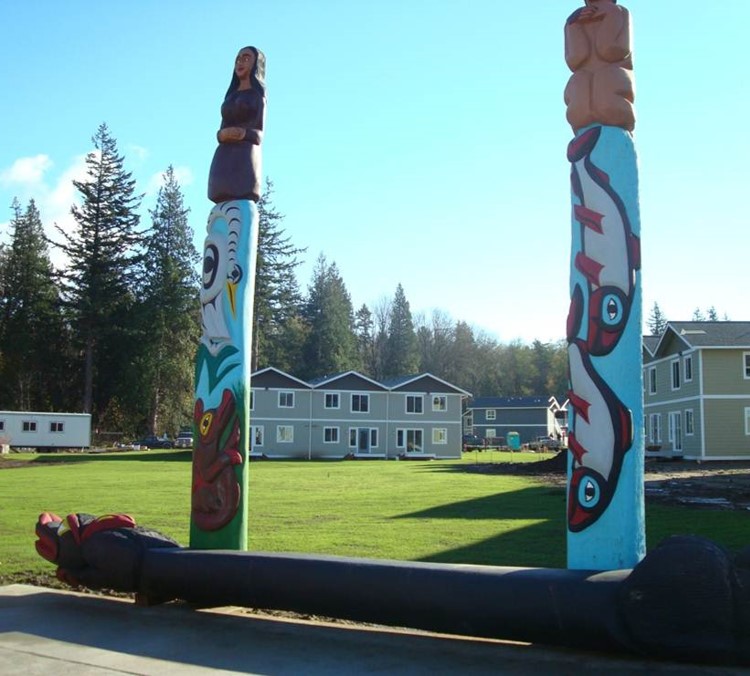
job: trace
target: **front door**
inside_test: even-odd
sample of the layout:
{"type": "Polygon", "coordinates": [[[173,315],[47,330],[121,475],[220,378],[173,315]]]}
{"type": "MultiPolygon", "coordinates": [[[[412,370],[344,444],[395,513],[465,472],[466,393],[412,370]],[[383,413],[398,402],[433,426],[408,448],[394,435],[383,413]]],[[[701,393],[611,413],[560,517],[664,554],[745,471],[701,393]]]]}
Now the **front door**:
{"type": "Polygon", "coordinates": [[[362,453],[370,453],[370,432],[369,428],[359,428],[357,438],[358,438],[357,447],[357,452],[361,454],[362,453]]]}
{"type": "Polygon", "coordinates": [[[682,435],[681,412],[669,412],[669,418],[670,434],[672,442],[672,451],[676,454],[682,454],[683,450],[682,445],[682,435]]]}

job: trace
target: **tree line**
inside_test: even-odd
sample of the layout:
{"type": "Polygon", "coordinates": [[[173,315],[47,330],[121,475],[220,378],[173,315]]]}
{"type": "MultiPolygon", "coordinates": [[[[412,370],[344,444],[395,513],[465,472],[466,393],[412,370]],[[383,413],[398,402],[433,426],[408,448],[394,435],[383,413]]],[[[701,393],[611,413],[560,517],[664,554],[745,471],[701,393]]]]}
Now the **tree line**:
{"type": "MultiPolygon", "coordinates": [[[[8,244],[0,247],[0,410],[89,411],[103,442],[108,434],[174,433],[192,418],[194,359],[200,337],[199,260],[181,188],[171,165],[145,220],[139,214],[143,199],[107,125],[101,124],[92,139],[94,149],[86,156],[86,177],[73,183],[79,199],[70,209],[75,227],[47,236],[34,198],[25,205],[13,200],[8,244]],[[65,262],[53,267],[50,253],[54,248],[65,262]]],[[[399,284],[392,295],[355,309],[337,265],[320,253],[306,291],[301,291],[296,273],[306,250],[295,245],[283,228],[284,217],[273,204],[273,183],[267,180],[260,202],[252,355],[253,370],[272,365],[305,380],[353,369],[378,379],[427,371],[479,396],[564,395],[567,386],[565,343],[500,343],[486,334],[437,310],[430,316],[413,316],[403,287],[399,284]]]]}

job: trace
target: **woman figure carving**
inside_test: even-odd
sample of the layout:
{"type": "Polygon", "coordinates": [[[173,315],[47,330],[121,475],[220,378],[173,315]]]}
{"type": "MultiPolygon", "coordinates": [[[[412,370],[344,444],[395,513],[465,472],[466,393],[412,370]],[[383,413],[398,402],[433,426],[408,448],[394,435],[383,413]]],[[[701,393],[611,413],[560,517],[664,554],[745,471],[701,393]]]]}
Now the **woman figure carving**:
{"type": "Polygon", "coordinates": [[[208,198],[215,203],[238,199],[247,199],[257,202],[260,197],[261,167],[261,149],[265,112],[265,55],[254,46],[241,48],[236,58],[232,78],[221,109],[222,120],[221,127],[217,134],[219,145],[215,152],[209,173],[208,198]]]}
{"type": "Polygon", "coordinates": [[[573,73],[566,87],[564,97],[567,108],[566,116],[574,131],[591,124],[598,124],[621,127],[629,131],[635,127],[634,103],[634,84],[630,38],[630,19],[628,10],[616,4],[616,0],[586,0],[586,5],[573,13],[568,19],[565,26],[565,56],[567,64],[573,73]]]}

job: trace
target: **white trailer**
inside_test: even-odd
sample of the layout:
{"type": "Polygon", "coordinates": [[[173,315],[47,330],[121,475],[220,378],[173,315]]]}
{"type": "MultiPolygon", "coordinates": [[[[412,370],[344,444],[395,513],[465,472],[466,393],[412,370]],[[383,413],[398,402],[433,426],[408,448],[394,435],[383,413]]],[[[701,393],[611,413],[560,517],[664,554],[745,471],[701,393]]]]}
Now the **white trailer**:
{"type": "Polygon", "coordinates": [[[91,444],[91,415],[82,413],[64,413],[0,411],[0,446],[19,448],[53,449],[58,448],[88,448],[91,444]]]}

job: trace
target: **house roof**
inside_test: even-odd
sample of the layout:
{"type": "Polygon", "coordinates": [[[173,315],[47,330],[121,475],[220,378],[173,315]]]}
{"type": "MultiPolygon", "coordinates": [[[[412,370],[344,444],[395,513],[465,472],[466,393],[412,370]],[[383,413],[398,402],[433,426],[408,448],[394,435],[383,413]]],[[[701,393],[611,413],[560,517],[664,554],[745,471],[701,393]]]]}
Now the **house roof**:
{"type": "Polygon", "coordinates": [[[384,385],[356,371],[351,370],[347,371],[315,378],[309,381],[313,388],[320,389],[330,389],[332,385],[346,389],[387,389],[384,385]],[[361,384],[365,385],[365,387],[355,387],[355,384],[361,384]]]}
{"type": "Polygon", "coordinates": [[[529,396],[525,397],[478,397],[468,404],[468,408],[476,409],[481,408],[547,408],[551,405],[549,397],[541,396],[529,396]]]}
{"type": "Polygon", "coordinates": [[[310,389],[311,385],[283,371],[274,367],[268,367],[251,373],[251,381],[253,385],[258,385],[266,387],[279,388],[281,387],[310,389]]]}
{"type": "Polygon", "coordinates": [[[657,345],[651,353],[655,356],[672,337],[676,337],[686,344],[687,348],[750,348],[750,322],[738,321],[688,321],[684,322],[669,322],[657,345]]]}
{"type": "Polygon", "coordinates": [[[419,391],[436,392],[455,392],[467,396],[471,396],[470,393],[440,378],[429,373],[422,373],[389,378],[381,381],[385,387],[391,390],[419,391]]]}
{"type": "Polygon", "coordinates": [[[657,347],[660,341],[661,336],[657,335],[647,335],[643,337],[643,345],[646,350],[652,355],[654,354],[657,347]]]}

